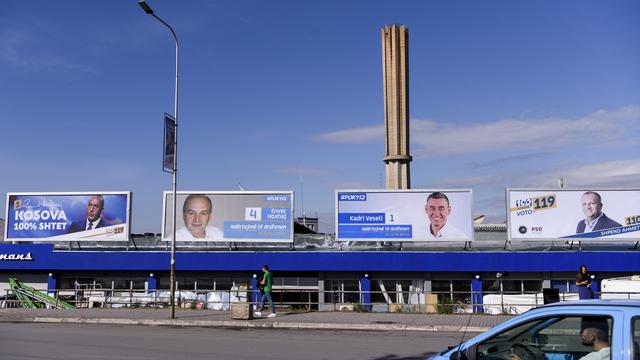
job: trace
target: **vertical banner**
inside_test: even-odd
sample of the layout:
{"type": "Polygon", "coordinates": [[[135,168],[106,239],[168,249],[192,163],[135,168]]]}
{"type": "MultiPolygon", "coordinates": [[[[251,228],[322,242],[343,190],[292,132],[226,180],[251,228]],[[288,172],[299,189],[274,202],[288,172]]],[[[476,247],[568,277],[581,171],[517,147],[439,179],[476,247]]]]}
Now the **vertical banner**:
{"type": "Polygon", "coordinates": [[[336,240],[343,241],[473,241],[472,203],[472,190],[336,190],[336,240]]]}
{"type": "Polygon", "coordinates": [[[640,190],[635,189],[507,189],[507,208],[508,236],[509,240],[551,240],[565,238],[580,240],[625,239],[640,241],[640,190]]]}
{"type": "Polygon", "coordinates": [[[7,193],[5,232],[5,241],[128,241],[130,230],[130,214],[131,192],[93,192],[89,193],[7,193]]]}
{"type": "MultiPolygon", "coordinates": [[[[292,191],[285,192],[279,191],[267,191],[253,192],[249,191],[223,192],[204,191],[200,192],[188,192],[182,191],[177,193],[176,241],[216,241],[239,242],[293,242],[293,212],[294,196],[292,191]]],[[[164,192],[163,229],[163,240],[170,241],[172,232],[172,192],[164,192]]]]}
{"type": "Polygon", "coordinates": [[[176,121],[171,115],[164,113],[164,126],[163,149],[163,171],[173,173],[175,166],[175,147],[176,125],[176,121]]]}

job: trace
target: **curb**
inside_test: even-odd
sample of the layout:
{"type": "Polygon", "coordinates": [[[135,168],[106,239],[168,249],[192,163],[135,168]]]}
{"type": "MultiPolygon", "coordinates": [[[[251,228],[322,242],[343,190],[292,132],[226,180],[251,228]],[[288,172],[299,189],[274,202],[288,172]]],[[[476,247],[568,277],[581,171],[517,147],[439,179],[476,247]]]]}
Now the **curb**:
{"type": "Polygon", "coordinates": [[[0,319],[0,322],[47,323],[92,324],[125,325],[162,326],[193,327],[245,328],[254,329],[295,329],[318,330],[340,330],[363,331],[407,331],[430,332],[484,332],[491,327],[474,327],[435,325],[427,325],[423,326],[400,324],[352,324],[330,323],[306,323],[284,322],[255,322],[243,320],[224,320],[220,321],[210,320],[203,320],[151,319],[129,319],[107,318],[70,318],[48,317],[35,317],[30,319],[26,318],[16,319],[0,319]]]}

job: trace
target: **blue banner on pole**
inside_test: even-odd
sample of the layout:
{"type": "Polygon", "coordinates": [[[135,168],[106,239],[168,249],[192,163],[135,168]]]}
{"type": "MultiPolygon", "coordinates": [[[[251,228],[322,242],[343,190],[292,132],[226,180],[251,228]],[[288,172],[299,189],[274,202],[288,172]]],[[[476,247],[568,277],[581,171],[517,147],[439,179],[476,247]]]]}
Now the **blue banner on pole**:
{"type": "Polygon", "coordinates": [[[176,121],[171,115],[164,113],[164,126],[163,149],[163,171],[173,173],[175,166],[175,153],[176,131],[176,121]]]}

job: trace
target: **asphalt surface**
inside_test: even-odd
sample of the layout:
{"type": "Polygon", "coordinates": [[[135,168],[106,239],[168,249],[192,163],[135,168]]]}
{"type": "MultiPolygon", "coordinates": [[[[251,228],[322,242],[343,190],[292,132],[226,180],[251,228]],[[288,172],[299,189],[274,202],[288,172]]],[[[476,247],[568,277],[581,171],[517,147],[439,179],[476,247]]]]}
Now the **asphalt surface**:
{"type": "Polygon", "coordinates": [[[427,332],[306,330],[302,331],[283,329],[240,329],[197,327],[138,326],[79,324],[14,323],[0,323],[0,357],[4,360],[42,359],[53,360],[81,359],[85,360],[118,359],[145,360],[174,359],[279,359],[283,360],[306,359],[340,359],[411,360],[422,359],[459,342],[461,333],[427,332]]]}
{"type": "Polygon", "coordinates": [[[0,309],[0,322],[23,323],[54,323],[120,325],[178,326],[185,327],[210,327],[292,329],[327,330],[448,332],[482,332],[512,317],[507,315],[485,315],[457,314],[453,315],[398,313],[320,312],[298,313],[279,313],[277,317],[271,318],[262,317],[249,320],[232,320],[229,312],[206,310],[188,310],[176,309],[175,319],[170,319],[169,309],[108,309],[100,308],[67,310],[45,309],[0,309]]]}

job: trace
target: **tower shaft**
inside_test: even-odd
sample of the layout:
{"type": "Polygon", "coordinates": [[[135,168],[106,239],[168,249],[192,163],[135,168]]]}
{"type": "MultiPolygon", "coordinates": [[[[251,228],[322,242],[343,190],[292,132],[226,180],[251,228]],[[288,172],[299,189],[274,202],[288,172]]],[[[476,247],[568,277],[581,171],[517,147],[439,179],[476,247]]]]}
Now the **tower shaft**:
{"type": "Polygon", "coordinates": [[[385,154],[386,189],[410,189],[410,162],[412,158],[409,154],[409,113],[408,58],[408,30],[404,25],[385,26],[382,30],[383,84],[384,90],[385,130],[385,154]]]}

